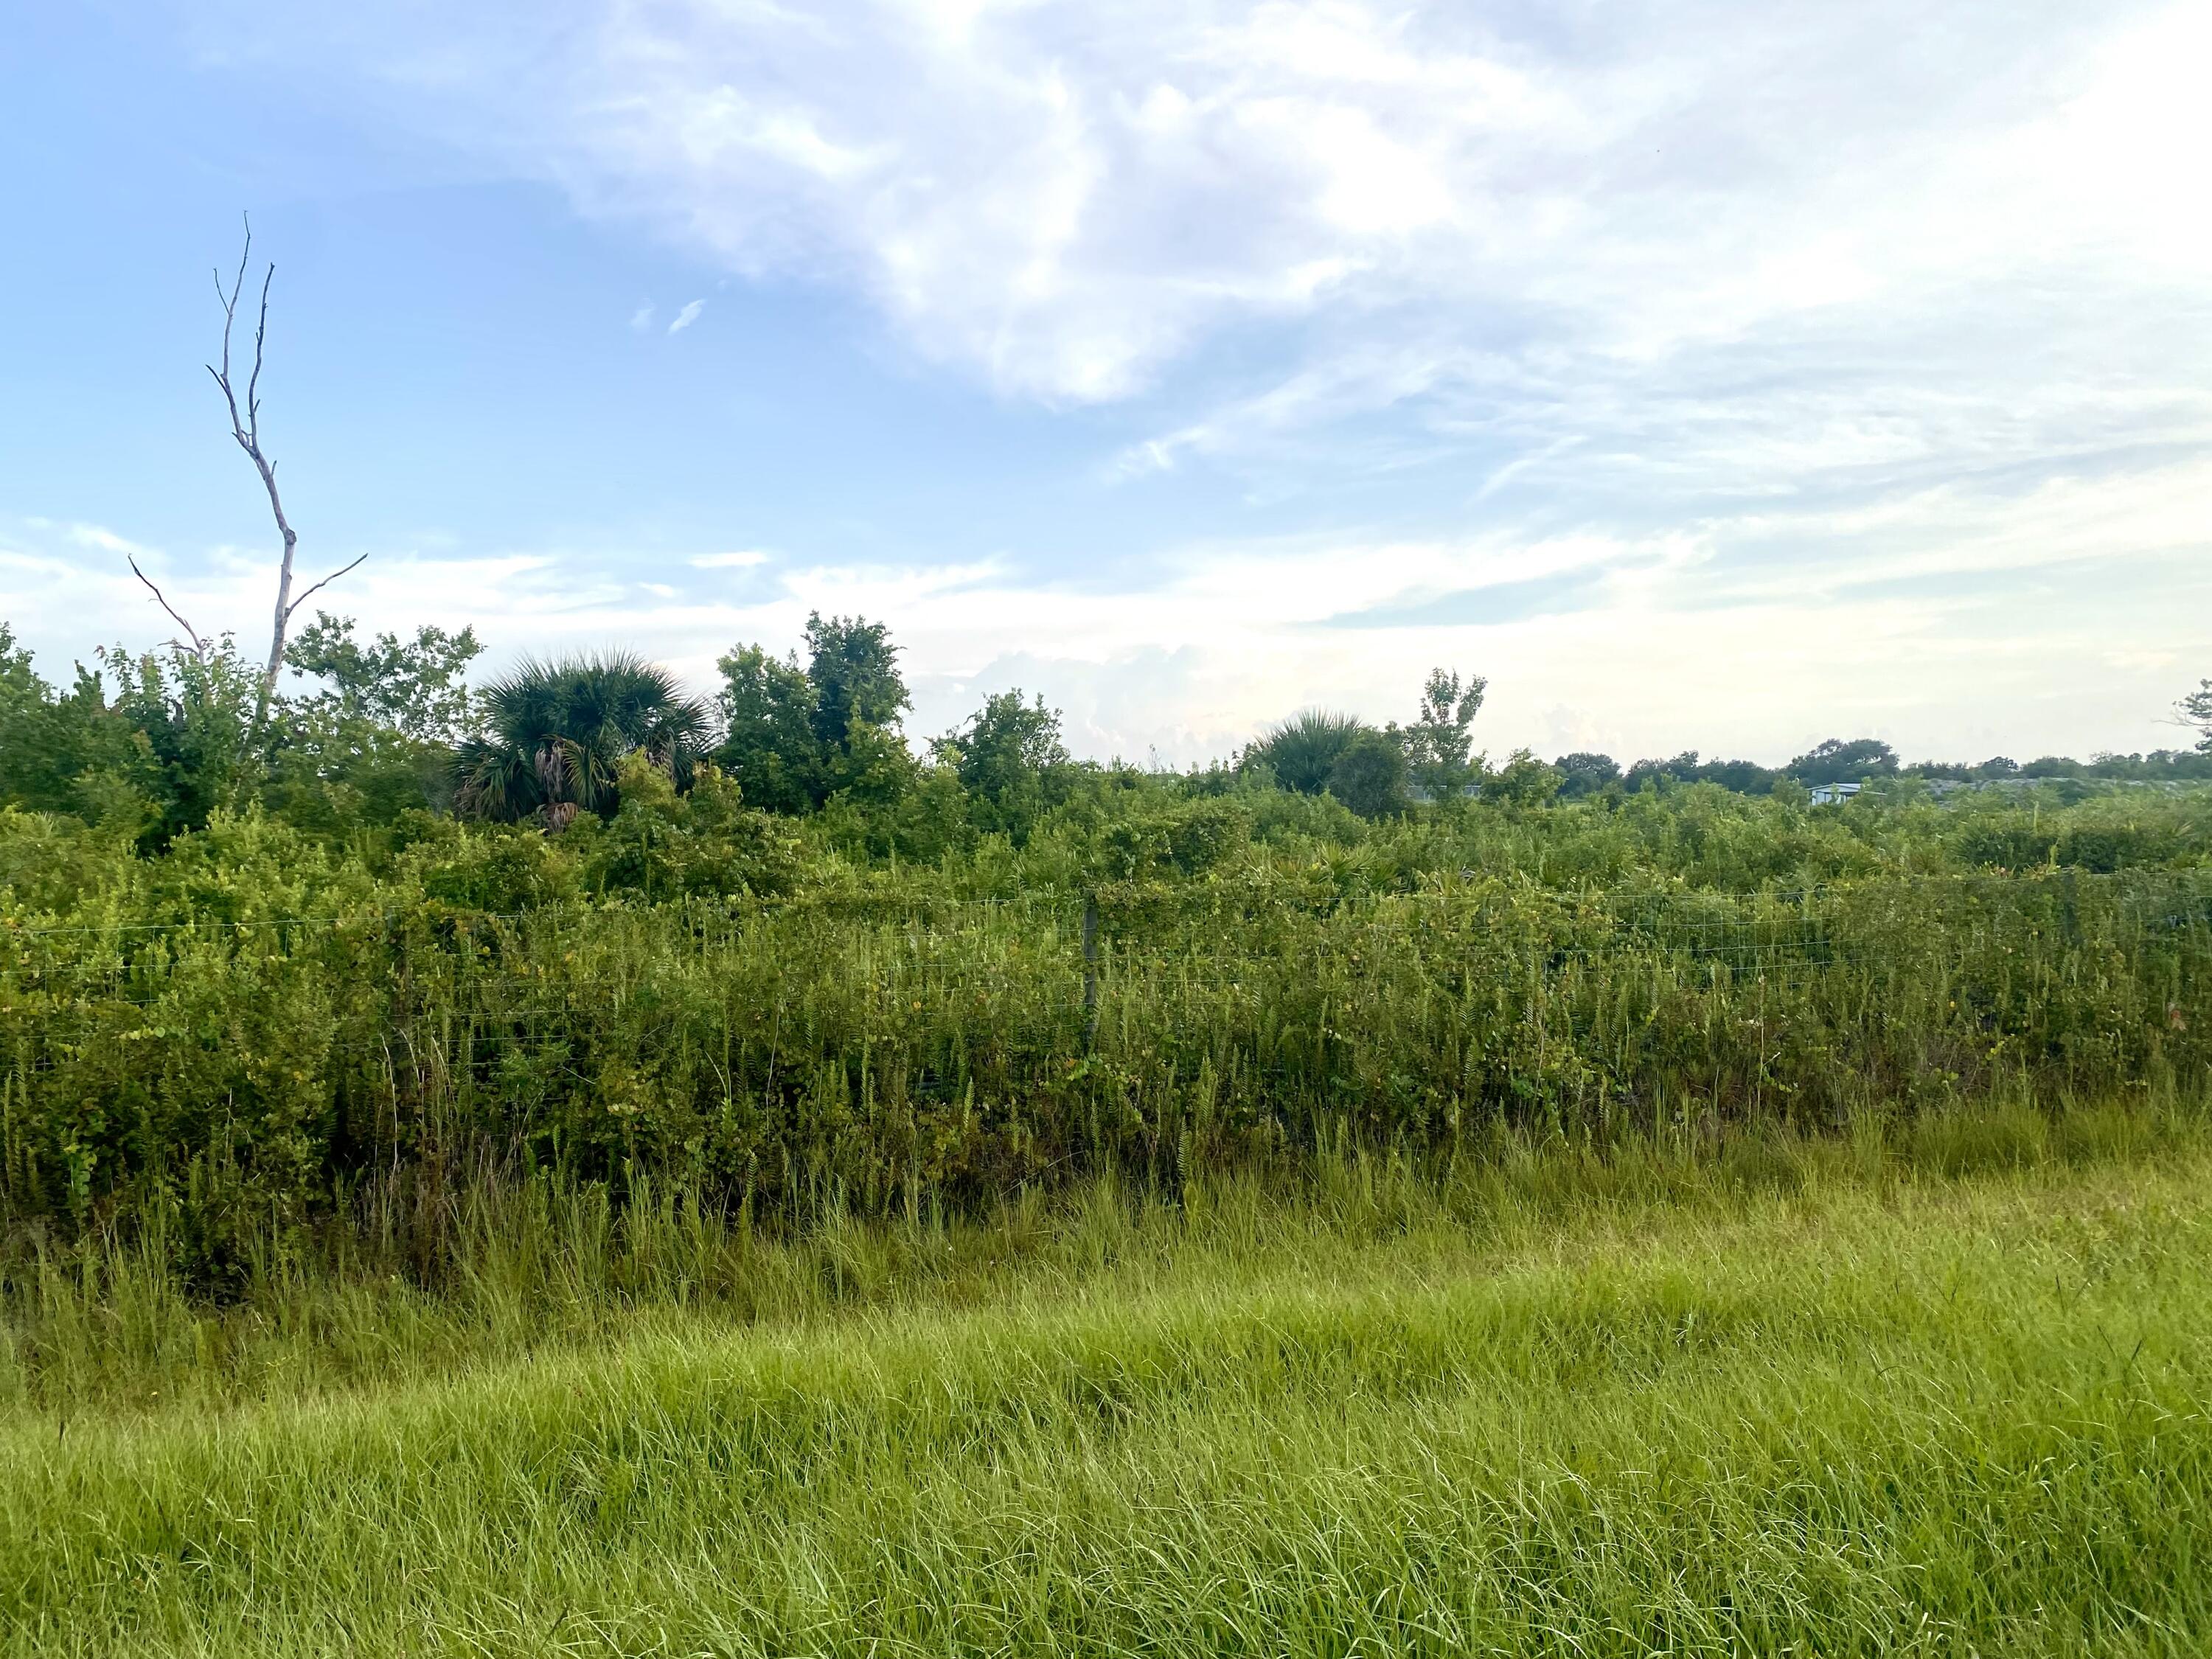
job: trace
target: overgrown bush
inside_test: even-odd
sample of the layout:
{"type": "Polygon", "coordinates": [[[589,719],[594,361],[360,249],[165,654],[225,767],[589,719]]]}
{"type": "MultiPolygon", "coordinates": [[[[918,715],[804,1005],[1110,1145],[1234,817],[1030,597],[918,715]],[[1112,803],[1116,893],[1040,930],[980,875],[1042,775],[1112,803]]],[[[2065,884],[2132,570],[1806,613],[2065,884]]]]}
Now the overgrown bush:
{"type": "Polygon", "coordinates": [[[506,733],[518,823],[461,822],[442,809],[453,740],[474,716],[458,676],[475,641],[429,630],[361,646],[328,618],[299,643],[325,690],[283,700],[265,725],[224,651],[104,662],[106,678],[56,693],[0,634],[0,1222],[10,1233],[136,1230],[216,1290],[273,1237],[336,1223],[361,1182],[432,1194],[493,1169],[549,1168],[623,1191],[642,1181],[765,1212],[966,1203],[1085,1169],[1125,1168],[1159,1179],[1350,1136],[1431,1152],[1501,1119],[1574,1135],[1599,1124],[1761,1116],[1823,1121],[1854,1102],[1944,1100],[2014,1080],[2099,1090],[2204,1070],[2212,1025],[2212,789],[2124,789],[2091,775],[1942,799],[1921,778],[1883,776],[1845,806],[1819,806],[1789,777],[1737,793],[1699,768],[1651,770],[1633,791],[1595,756],[1553,769],[1522,750],[1494,769],[1469,745],[1482,683],[1435,676],[1413,728],[1305,716],[1229,766],[1186,776],[1068,761],[1044,703],[1008,692],[919,762],[896,732],[907,696],[886,633],[858,619],[814,618],[807,666],[748,651],[729,658],[716,763],[690,756],[698,710],[674,708],[683,730],[592,716],[618,674],[506,733]]]}
{"type": "Polygon", "coordinates": [[[1499,1118],[1558,1127],[1747,1115],[1823,1121],[1858,1100],[1947,1100],[2014,1079],[2087,1087],[2203,1070],[2212,1055],[2212,884],[2200,860],[2202,799],[2172,800],[2123,838],[2096,807],[2026,814],[2085,863],[1972,873],[1926,802],[1826,811],[1697,787],[1569,806],[1486,806],[1370,826],[1323,798],[1271,817],[1242,792],[1213,796],[1142,778],[1082,794],[1019,848],[989,836],[969,854],[895,872],[825,846],[817,825],[756,813],[711,769],[683,797],[640,763],[613,819],[559,834],[422,817],[377,865],[258,811],[216,815],[159,858],[48,817],[0,814],[0,1187],[11,1222],[76,1229],[156,1215],[181,1269],[218,1289],[269,1226],[313,1226],[372,1171],[442,1183],[519,1161],[622,1185],[651,1172],[760,1210],[966,1202],[1070,1170],[1120,1164],[1162,1179],[1346,1133],[1430,1149],[1499,1118]]]}

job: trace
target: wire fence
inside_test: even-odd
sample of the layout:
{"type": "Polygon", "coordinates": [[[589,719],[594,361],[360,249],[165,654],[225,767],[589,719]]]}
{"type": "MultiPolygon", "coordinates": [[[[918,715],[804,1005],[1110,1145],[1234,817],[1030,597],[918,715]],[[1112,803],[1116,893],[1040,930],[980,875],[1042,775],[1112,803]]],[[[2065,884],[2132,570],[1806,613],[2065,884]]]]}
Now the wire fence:
{"type": "Polygon", "coordinates": [[[1224,982],[1299,969],[1375,975],[1405,960],[1449,971],[1456,951],[1470,967],[1494,968],[1503,950],[1519,951],[1553,976],[1581,964],[1636,958],[1784,980],[1894,958],[1979,961],[1998,938],[2044,954],[2094,943],[2131,955],[2163,950],[2200,959],[2212,928],[2212,875],[2192,872],[2153,875],[1910,878],[1790,891],[1727,892],[1512,889],[1372,895],[1314,901],[1212,890],[973,899],[855,896],[485,913],[434,908],[297,916],[0,927],[0,1013],[36,1003],[48,1015],[79,1000],[117,1006],[157,1007],[179,982],[309,969],[331,975],[428,970],[477,1010],[509,1007],[501,998],[525,996],[548,1008],[621,992],[671,969],[769,956],[781,980],[806,984],[829,973],[887,989],[1023,977],[1059,987],[1111,988],[1152,975],[1207,974],[1224,982]]]}

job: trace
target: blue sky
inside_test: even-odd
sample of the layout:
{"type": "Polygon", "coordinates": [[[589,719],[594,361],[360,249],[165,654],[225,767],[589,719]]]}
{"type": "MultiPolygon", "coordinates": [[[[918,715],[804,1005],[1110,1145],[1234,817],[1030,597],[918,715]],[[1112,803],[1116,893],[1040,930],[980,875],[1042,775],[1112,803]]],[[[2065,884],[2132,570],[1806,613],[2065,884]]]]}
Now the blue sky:
{"type": "Polygon", "coordinates": [[[152,643],[168,631],[123,563],[134,550],[199,628],[265,639],[274,538],[203,368],[219,328],[210,267],[234,261],[241,209],[276,270],[264,423],[310,575],[368,554],[331,600],[373,627],[473,621],[497,664],[523,653],[618,642],[661,655],[704,689],[732,643],[793,644],[810,608],[881,617],[907,646],[921,736],[1016,684],[1060,705],[1079,752],[1202,760],[1303,703],[1403,718],[1432,663],[1488,674],[1487,745],[1783,757],[1826,735],[1878,732],[1917,756],[2136,750],[2181,741],[2160,717],[2212,665],[2212,20],[2201,6],[1876,0],[1845,9],[1674,0],[1541,6],[935,1],[795,8],[759,0],[262,6],[141,2],[23,7],[0,34],[0,611],[54,674],[100,642],[152,643]]]}

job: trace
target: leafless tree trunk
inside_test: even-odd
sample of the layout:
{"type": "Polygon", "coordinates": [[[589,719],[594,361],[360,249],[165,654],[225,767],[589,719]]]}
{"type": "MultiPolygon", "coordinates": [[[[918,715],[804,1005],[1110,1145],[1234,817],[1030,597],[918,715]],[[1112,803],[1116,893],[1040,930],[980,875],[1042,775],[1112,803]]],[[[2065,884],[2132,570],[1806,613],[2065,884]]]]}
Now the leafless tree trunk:
{"type": "Polygon", "coordinates": [[[234,440],[253,464],[266,491],[283,547],[273,621],[271,642],[254,720],[257,729],[264,722],[281,669],[289,621],[299,607],[316,591],[354,569],[367,558],[365,554],[315,583],[294,599],[291,594],[297,538],[281,500],[274,463],[265,455],[259,441],[258,383],[264,361],[269,294],[274,274],[273,262],[266,267],[257,319],[252,365],[241,410],[231,374],[232,339],[236,313],[251,253],[251,230],[248,218],[240,266],[227,293],[216,272],[216,291],[225,313],[221,366],[207,366],[225,398],[234,440]]]}

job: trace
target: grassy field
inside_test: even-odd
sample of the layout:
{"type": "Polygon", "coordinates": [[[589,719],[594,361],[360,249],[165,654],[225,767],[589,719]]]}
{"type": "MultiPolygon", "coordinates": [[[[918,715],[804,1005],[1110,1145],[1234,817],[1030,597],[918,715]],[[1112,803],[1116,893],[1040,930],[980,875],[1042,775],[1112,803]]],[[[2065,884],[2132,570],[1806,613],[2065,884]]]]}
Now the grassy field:
{"type": "Polygon", "coordinates": [[[489,1200],[435,1294],[331,1265],[270,1264],[249,1304],[225,1311],[185,1301],[125,1254],[55,1267],[9,1303],[0,1434],[0,1650],[90,1654],[1799,1653],[2202,1653],[2212,1637],[2212,1137],[2198,1104],[1991,1107],[1800,1139],[1771,1130],[1592,1147],[1505,1137],[1427,1169],[1344,1152],[1289,1180],[1221,1176],[1166,1195],[1097,1183],[970,1221],[836,1222],[779,1243],[650,1201],[622,1216],[546,1187],[489,1200]]]}

